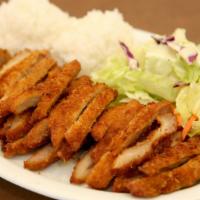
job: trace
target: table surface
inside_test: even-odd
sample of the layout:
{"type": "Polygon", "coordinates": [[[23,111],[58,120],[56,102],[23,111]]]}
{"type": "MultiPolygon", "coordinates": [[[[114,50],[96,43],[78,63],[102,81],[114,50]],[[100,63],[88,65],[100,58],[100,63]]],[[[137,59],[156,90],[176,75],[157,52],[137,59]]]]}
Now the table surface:
{"type": "MultiPolygon", "coordinates": [[[[153,0],[149,1],[145,0],[86,0],[82,1],[80,0],[75,3],[74,4],[75,0],[51,0],[56,4],[64,10],[66,10],[72,15],[80,17],[84,15],[88,10],[94,9],[99,9],[103,10],[117,8],[123,13],[126,20],[135,27],[150,31],[155,33],[168,34],[172,32],[176,27],[186,28],[188,32],[188,37],[196,42],[200,42],[200,28],[199,24],[200,14],[199,10],[200,6],[200,1],[198,0],[157,0],[153,0]]],[[[13,200],[23,200],[27,199],[32,200],[46,200],[50,199],[26,190],[0,179],[0,199],[13,200]]]]}

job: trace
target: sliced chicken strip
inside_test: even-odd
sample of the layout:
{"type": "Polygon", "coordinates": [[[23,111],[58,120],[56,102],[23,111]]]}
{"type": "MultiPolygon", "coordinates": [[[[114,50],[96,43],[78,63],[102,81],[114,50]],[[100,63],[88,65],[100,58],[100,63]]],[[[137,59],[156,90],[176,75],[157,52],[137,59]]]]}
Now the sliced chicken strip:
{"type": "Polygon", "coordinates": [[[197,156],[181,166],[170,171],[164,172],[160,174],[157,175],[130,181],[127,185],[128,190],[130,191],[132,195],[140,197],[154,197],[159,195],[176,191],[180,189],[192,186],[197,183],[200,179],[200,156],[197,156]]]}
{"type": "Polygon", "coordinates": [[[30,88],[30,89],[17,96],[12,104],[9,109],[10,111],[16,115],[20,115],[18,114],[22,113],[30,108],[35,108],[40,100],[41,100],[42,95],[42,91],[38,89],[32,88],[30,88]]]}
{"type": "MultiPolygon", "coordinates": [[[[31,63],[32,62],[36,62],[37,58],[35,59],[33,59],[33,57],[30,59],[31,54],[30,51],[22,51],[16,55],[5,64],[2,68],[0,72],[0,83],[1,87],[0,92],[0,97],[1,97],[6,94],[4,93],[11,88],[18,82],[25,72],[27,72],[30,67],[31,63]]],[[[35,56],[35,53],[31,53],[34,54],[35,56]]]]}
{"type": "Polygon", "coordinates": [[[115,192],[120,192],[127,193],[128,191],[127,187],[127,183],[131,181],[136,180],[136,179],[144,177],[144,175],[137,169],[131,169],[122,175],[115,177],[115,178],[112,185],[112,191],[115,192]]]}
{"type": "Polygon", "coordinates": [[[71,94],[61,101],[52,111],[50,115],[49,122],[50,127],[51,131],[51,140],[54,147],[58,149],[64,139],[64,134],[66,130],[70,128],[73,123],[77,120],[79,116],[87,106],[90,102],[98,93],[102,91],[103,88],[98,86],[99,87],[94,87],[93,85],[89,84],[84,85],[80,84],[80,86],[77,86],[77,88],[73,90],[71,94]]]}
{"type": "Polygon", "coordinates": [[[85,76],[82,76],[72,81],[67,89],[67,93],[69,94],[73,93],[71,92],[78,87],[86,85],[90,85],[88,84],[92,85],[92,82],[89,76],[83,75],[85,76]]]}
{"type": "Polygon", "coordinates": [[[153,158],[145,163],[140,167],[139,166],[139,170],[148,175],[154,175],[161,172],[161,171],[177,167],[178,166],[190,159],[190,158],[200,154],[200,136],[189,138],[188,141],[179,143],[175,146],[170,148],[165,149],[165,151],[163,153],[155,155],[153,158]]]}
{"type": "Polygon", "coordinates": [[[75,60],[75,61],[70,62],[72,63],[65,64],[61,71],[62,72],[55,73],[54,76],[49,79],[42,89],[42,95],[41,99],[38,104],[36,109],[33,113],[32,117],[32,121],[36,121],[41,119],[47,116],[49,112],[52,107],[57,101],[61,95],[65,92],[67,87],[72,80],[77,76],[80,70],[80,66],[79,62],[75,60]]]}
{"type": "MultiPolygon", "coordinates": [[[[18,114],[19,114],[30,108],[35,107],[38,105],[38,102],[42,101],[42,97],[47,95],[48,91],[50,94],[50,98],[52,92],[47,89],[47,86],[51,88],[53,80],[55,80],[55,78],[56,74],[57,76],[60,75],[61,71],[62,70],[58,67],[54,67],[48,74],[48,76],[43,82],[39,83],[33,87],[31,88],[30,88],[21,94],[16,97],[15,100],[10,109],[13,113],[18,114]],[[51,85],[49,84],[50,82],[51,84],[51,85]]],[[[33,124],[33,122],[35,121],[31,120],[33,124]]],[[[48,105],[48,102],[45,103],[48,105]]],[[[36,111],[37,110],[33,111],[36,112],[36,111]]],[[[44,110],[46,107],[45,105],[45,107],[44,110]]],[[[53,81],[55,82],[57,81],[53,81]]]]}
{"type": "MultiPolygon", "coordinates": [[[[156,118],[160,113],[167,112],[173,108],[169,102],[159,102],[161,103],[154,104],[150,104],[141,109],[136,116],[132,119],[124,130],[120,131],[115,135],[113,137],[109,145],[109,152],[111,152],[113,157],[115,157],[122,151],[127,147],[136,142],[140,135],[154,122],[156,118]]],[[[104,165],[100,163],[102,162],[106,162],[107,157],[104,157],[103,161],[101,158],[96,164],[95,164],[87,178],[87,184],[92,186],[94,188],[99,188],[97,189],[109,187],[108,186],[109,184],[112,179],[115,175],[113,172],[111,177],[110,174],[112,174],[107,172],[108,176],[104,176],[104,182],[103,182],[98,185],[96,181],[94,179],[90,178],[90,173],[91,175],[92,173],[94,177],[93,168],[95,172],[95,165],[99,166],[103,166],[104,165]]],[[[108,162],[110,167],[106,169],[112,171],[113,162],[109,161],[109,156],[107,162],[108,162]]],[[[101,173],[96,173],[95,176],[96,177],[102,178],[101,173]]],[[[101,171],[105,170],[104,166],[101,171]]]]}
{"type": "Polygon", "coordinates": [[[1,118],[8,114],[10,111],[14,110],[15,104],[15,100],[20,94],[26,90],[27,90],[32,87],[46,75],[50,69],[54,66],[55,62],[49,55],[41,56],[40,57],[36,63],[32,66],[30,72],[22,78],[20,80],[14,87],[9,90],[7,90],[7,92],[0,102],[0,116],[1,118]]]}
{"type": "Polygon", "coordinates": [[[126,127],[127,124],[136,113],[135,108],[140,106],[139,102],[133,100],[128,103],[126,103],[120,104],[116,106],[105,111],[94,125],[91,131],[91,133],[93,137],[96,141],[98,141],[103,138],[104,135],[110,132],[117,132],[122,129],[126,127]]]}
{"type": "Polygon", "coordinates": [[[176,117],[172,114],[174,113],[166,113],[158,116],[157,119],[160,124],[160,127],[152,132],[144,141],[138,143],[134,146],[126,149],[117,157],[113,165],[113,169],[117,172],[122,172],[135,167],[147,159],[153,154],[155,146],[157,146],[161,140],[165,138],[173,133],[177,130],[177,124],[176,117]]]}
{"type": "Polygon", "coordinates": [[[95,86],[96,87],[103,87],[103,91],[96,95],[96,96],[86,108],[80,116],[69,129],[65,132],[65,136],[66,140],[72,149],[73,151],[77,151],[81,146],[88,133],[89,133],[92,127],[92,126],[98,117],[109,104],[115,99],[117,95],[116,91],[112,90],[112,89],[100,84],[95,86]]]}
{"type": "Polygon", "coordinates": [[[57,155],[57,151],[50,145],[52,144],[49,144],[45,146],[38,150],[34,153],[33,154],[30,158],[25,161],[24,162],[24,167],[30,170],[36,171],[37,170],[41,170],[47,167],[58,160],[59,160],[58,156],[57,155]]]}
{"type": "Polygon", "coordinates": [[[31,129],[31,124],[30,126],[29,122],[31,115],[31,111],[28,111],[19,115],[15,115],[8,118],[4,125],[2,129],[0,129],[0,132],[3,133],[6,138],[7,143],[8,142],[11,142],[16,140],[22,137],[31,129]]]}
{"type": "Polygon", "coordinates": [[[73,170],[70,180],[71,183],[79,184],[84,183],[86,179],[90,172],[90,168],[92,167],[93,163],[92,159],[90,155],[90,153],[87,153],[81,158],[80,159],[76,164],[73,170]]]}
{"type": "Polygon", "coordinates": [[[97,189],[102,189],[107,188],[110,181],[113,177],[112,169],[112,165],[109,163],[113,163],[115,158],[112,153],[108,151],[100,158],[99,162],[94,166],[90,172],[87,177],[86,182],[90,187],[97,189]],[[108,181],[109,179],[109,183],[108,181]]]}
{"type": "Polygon", "coordinates": [[[44,82],[40,83],[34,87],[27,90],[20,95],[17,96],[12,104],[9,109],[16,114],[18,114],[24,111],[30,107],[34,107],[38,104],[37,108],[34,112],[31,120],[32,122],[33,123],[47,116],[51,108],[62,94],[65,92],[67,86],[73,78],[77,75],[80,70],[80,66],[78,62],[74,61],[70,63],[65,65],[63,69],[58,68],[54,67],[54,69],[50,71],[48,77],[44,82]]]}
{"type": "MultiPolygon", "coordinates": [[[[25,82],[26,78],[30,79],[31,78],[31,74],[34,73],[35,78],[37,78],[37,73],[36,75],[35,69],[36,67],[38,71],[38,69],[37,65],[41,63],[41,61],[48,61],[47,63],[52,60],[47,60],[48,56],[50,58],[47,52],[45,51],[32,51],[34,52],[27,51],[23,51],[14,57],[5,65],[4,66],[0,74],[0,85],[2,85],[2,89],[4,90],[4,96],[8,96],[16,89],[21,87],[21,91],[18,92],[20,92],[24,91],[24,90],[20,82],[25,82]],[[17,88],[16,86],[17,83],[17,88]]],[[[34,85],[35,83],[30,82],[27,86],[25,84],[24,88],[29,87],[29,84],[32,86],[32,84],[34,85]]],[[[46,75],[48,73],[46,72],[42,77],[46,75]]],[[[38,77],[39,76],[40,76],[40,73],[39,71],[38,77]]],[[[47,67],[43,66],[45,70],[45,68],[47,67]]],[[[40,79],[40,77],[39,77],[39,81],[40,79]]]]}
{"type": "Polygon", "coordinates": [[[127,185],[130,180],[126,178],[125,179],[121,177],[117,177],[114,181],[112,188],[113,193],[114,192],[127,193],[129,192],[127,188],[127,185]]]}
{"type": "Polygon", "coordinates": [[[0,50],[0,70],[3,66],[3,65],[7,63],[11,58],[11,56],[7,50],[1,49],[0,50]]]}
{"type": "Polygon", "coordinates": [[[49,136],[50,132],[48,124],[48,119],[43,119],[43,120],[35,124],[34,126],[25,137],[18,140],[14,142],[6,144],[5,147],[4,152],[4,156],[9,158],[14,156],[17,155],[25,154],[45,144],[49,141],[49,136]]]}
{"type": "Polygon", "coordinates": [[[101,131],[107,132],[103,138],[97,143],[95,147],[91,152],[91,156],[94,162],[96,163],[104,153],[110,150],[110,146],[112,143],[113,137],[120,131],[124,129],[131,120],[139,111],[143,106],[138,102],[134,100],[128,103],[117,106],[115,107],[117,108],[112,108],[105,113],[99,120],[94,127],[93,130],[95,129],[95,134],[100,135],[101,131]],[[108,122],[110,118],[111,122],[113,119],[113,123],[108,122]]]}
{"type": "Polygon", "coordinates": [[[58,157],[65,162],[72,158],[74,154],[74,153],[67,142],[65,141],[63,141],[60,148],[57,152],[58,157]]]}

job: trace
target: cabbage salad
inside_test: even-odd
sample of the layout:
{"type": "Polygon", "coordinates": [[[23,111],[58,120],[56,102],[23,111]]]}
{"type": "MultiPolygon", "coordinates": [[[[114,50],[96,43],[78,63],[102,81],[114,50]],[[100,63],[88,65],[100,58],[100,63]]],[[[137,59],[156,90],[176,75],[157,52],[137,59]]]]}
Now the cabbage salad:
{"type": "Polygon", "coordinates": [[[200,134],[200,60],[200,49],[198,45],[190,41],[186,37],[186,33],[184,29],[177,29],[171,36],[162,36],[154,35],[149,41],[142,45],[135,48],[131,51],[127,45],[123,41],[119,41],[119,45],[122,47],[123,54],[113,56],[109,57],[100,69],[92,73],[92,77],[94,81],[103,82],[118,90],[119,94],[118,99],[114,102],[115,104],[128,101],[131,99],[135,99],[144,104],[151,102],[155,102],[163,100],[167,100],[173,102],[176,107],[176,111],[181,117],[181,126],[183,127],[187,126],[188,121],[191,125],[189,132],[188,130],[190,136],[200,134]]]}

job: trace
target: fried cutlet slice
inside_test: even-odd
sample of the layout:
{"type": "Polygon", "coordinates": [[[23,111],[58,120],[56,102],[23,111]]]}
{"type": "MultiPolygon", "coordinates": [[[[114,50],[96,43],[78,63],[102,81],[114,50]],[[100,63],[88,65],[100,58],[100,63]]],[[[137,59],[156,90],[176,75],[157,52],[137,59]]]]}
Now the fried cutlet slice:
{"type": "Polygon", "coordinates": [[[119,192],[128,193],[128,191],[127,184],[131,181],[136,180],[136,179],[144,177],[139,171],[135,169],[131,169],[131,170],[122,175],[116,177],[113,182],[112,187],[112,191],[115,192],[119,192]]]}
{"type": "Polygon", "coordinates": [[[0,97],[4,96],[7,90],[14,86],[13,85],[17,83],[26,71],[28,71],[28,70],[30,66],[30,61],[36,62],[35,61],[35,59],[30,59],[30,54],[32,54],[28,51],[26,50],[17,54],[4,65],[0,71],[0,86],[1,84],[0,91],[0,97]],[[29,59],[29,63],[28,61],[29,59]]]}
{"type": "Polygon", "coordinates": [[[127,103],[120,104],[114,107],[110,108],[103,112],[103,113],[98,120],[94,125],[91,131],[91,133],[93,137],[96,141],[98,141],[103,138],[104,135],[108,133],[117,132],[122,129],[126,127],[127,124],[136,113],[137,109],[137,107],[141,107],[140,106],[139,102],[133,100],[127,103]],[[135,109],[136,107],[136,111],[135,109]]]}
{"type": "Polygon", "coordinates": [[[141,166],[138,169],[147,175],[154,175],[160,173],[160,172],[165,170],[174,168],[180,165],[190,159],[190,158],[200,154],[200,145],[199,147],[200,141],[200,136],[196,136],[194,137],[193,137],[184,142],[181,142],[174,146],[169,148],[165,149],[163,153],[155,155],[152,159],[146,162],[141,166]]]}
{"type": "Polygon", "coordinates": [[[27,51],[23,51],[14,57],[5,65],[4,66],[0,73],[0,82],[1,88],[5,91],[3,92],[4,96],[8,96],[13,92],[15,91],[19,93],[32,86],[44,77],[55,62],[49,55],[46,51],[32,51],[34,52],[27,51]]]}
{"type": "Polygon", "coordinates": [[[70,63],[65,65],[64,68],[55,67],[49,72],[48,76],[45,81],[36,85],[36,86],[24,92],[16,98],[10,109],[13,113],[20,113],[31,107],[33,107],[37,106],[33,113],[31,121],[33,122],[38,121],[43,118],[47,116],[51,108],[62,94],[63,94],[71,80],[77,75],[80,70],[80,64],[76,61],[74,61],[70,63]]]}
{"type": "Polygon", "coordinates": [[[113,137],[120,131],[124,129],[131,120],[139,111],[143,106],[138,102],[134,100],[133,100],[128,103],[117,106],[105,112],[96,124],[94,125],[93,130],[96,133],[94,134],[99,136],[101,133],[101,129],[103,132],[107,132],[108,133],[103,133],[104,137],[98,142],[91,152],[91,156],[94,162],[96,163],[104,153],[110,150],[110,146],[112,142],[113,137]],[[110,119],[113,123],[108,122],[110,119]]]}
{"type": "Polygon", "coordinates": [[[86,179],[90,172],[90,168],[92,167],[93,163],[92,159],[89,152],[85,153],[85,155],[81,157],[74,167],[70,180],[71,183],[79,184],[84,183],[86,179]]]}
{"type": "Polygon", "coordinates": [[[33,127],[26,136],[16,141],[11,143],[7,143],[5,146],[4,152],[4,156],[9,158],[14,156],[17,155],[25,154],[45,144],[49,141],[49,136],[50,132],[48,124],[48,119],[43,119],[43,120],[35,124],[33,127]]]}
{"type": "Polygon", "coordinates": [[[63,141],[60,147],[57,152],[58,157],[65,162],[72,158],[74,155],[74,153],[67,142],[64,140],[63,141]]]}
{"type": "Polygon", "coordinates": [[[32,117],[32,121],[36,121],[41,119],[47,116],[49,112],[52,107],[57,101],[59,98],[65,91],[70,82],[77,76],[80,70],[80,64],[79,62],[75,60],[67,64],[66,63],[59,74],[59,72],[54,74],[47,82],[47,84],[44,84],[43,88],[42,89],[43,91],[41,99],[38,104],[37,107],[33,113],[32,117]]]}
{"type": "Polygon", "coordinates": [[[129,192],[127,186],[127,185],[130,181],[131,178],[124,177],[122,176],[118,176],[120,177],[116,177],[112,186],[112,191],[114,192],[127,193],[129,192]]]}
{"type": "Polygon", "coordinates": [[[100,88],[102,88],[100,93],[96,95],[96,96],[88,105],[80,116],[65,133],[65,138],[67,142],[75,153],[81,146],[88,133],[90,132],[92,126],[98,117],[103,111],[110,103],[112,101],[116,98],[117,94],[118,93],[114,90],[102,84],[97,85],[93,87],[100,88]]]}
{"type": "MultiPolygon", "coordinates": [[[[113,136],[117,134],[117,130],[123,129],[125,125],[127,125],[128,121],[130,121],[142,107],[142,105],[138,102],[133,100],[126,104],[122,104],[111,109],[106,111],[99,119],[100,123],[97,121],[95,129],[97,129],[95,131],[99,132],[98,136],[101,130],[108,133],[103,133],[104,137],[83,157],[79,160],[75,166],[70,180],[73,183],[79,184],[85,182],[86,179],[90,172],[93,165],[99,161],[99,160],[103,154],[110,150],[109,148],[109,144],[111,144],[113,136]],[[116,119],[116,124],[113,123],[111,127],[108,121],[108,124],[106,120],[109,120],[116,119]],[[114,117],[111,116],[114,115],[114,117]]],[[[96,169],[95,172],[96,174],[96,169]]],[[[109,171],[108,174],[110,173],[109,171]]]]}
{"type": "Polygon", "coordinates": [[[140,197],[154,197],[159,195],[176,191],[180,189],[192,186],[197,183],[200,179],[200,156],[196,156],[198,157],[193,158],[186,163],[179,167],[169,171],[164,172],[160,174],[139,179],[131,181],[127,184],[127,187],[129,191],[132,195],[140,197]]]}
{"type": "Polygon", "coordinates": [[[15,100],[12,103],[9,109],[10,112],[16,115],[20,115],[18,114],[22,113],[31,108],[35,108],[40,100],[41,100],[42,94],[42,90],[40,90],[37,86],[37,90],[34,86],[34,88],[30,88],[30,89],[22,93],[16,97],[15,96],[15,100]]]}
{"type": "Polygon", "coordinates": [[[7,90],[4,96],[0,101],[0,116],[1,118],[7,115],[12,110],[12,106],[16,105],[14,104],[18,96],[25,91],[32,87],[38,82],[45,77],[50,69],[54,66],[55,62],[47,53],[39,56],[36,63],[34,63],[29,71],[24,77],[19,80],[19,82],[9,89],[7,90]]]}
{"type": "Polygon", "coordinates": [[[58,156],[57,155],[57,151],[53,148],[51,144],[47,144],[47,145],[38,150],[34,153],[33,152],[32,156],[25,161],[24,162],[24,167],[30,170],[36,171],[37,170],[41,170],[47,167],[58,160],[59,160],[58,156]]]}
{"type": "Polygon", "coordinates": [[[3,66],[3,65],[7,63],[11,58],[11,56],[8,51],[4,49],[0,49],[0,70],[3,66]]]}
{"type": "MultiPolygon", "coordinates": [[[[167,111],[172,109],[171,104],[168,102],[162,102],[155,104],[156,103],[149,104],[141,109],[140,110],[134,118],[132,119],[124,130],[120,131],[115,135],[113,137],[109,145],[109,150],[112,154],[113,157],[116,157],[122,151],[129,146],[134,144],[142,134],[148,127],[152,125],[156,118],[160,113],[167,112],[167,111]]],[[[108,187],[109,184],[112,179],[115,175],[113,172],[111,177],[110,174],[112,174],[108,172],[104,174],[109,174],[109,176],[104,176],[104,181],[98,185],[96,181],[93,179],[89,177],[91,173],[94,177],[93,168],[95,171],[95,165],[102,166],[99,162],[105,162],[106,156],[103,160],[101,159],[97,162],[91,170],[91,171],[86,180],[88,185],[98,189],[104,188],[108,187]]],[[[108,162],[110,166],[106,169],[102,167],[102,170],[108,170],[113,171],[112,167],[114,162],[110,162],[108,158],[108,162]]],[[[95,177],[97,177],[102,178],[101,173],[99,173],[95,174],[95,177]]]]}
{"type": "Polygon", "coordinates": [[[111,163],[113,163],[115,158],[115,156],[109,151],[102,155],[100,159],[94,166],[90,171],[86,179],[86,183],[91,187],[97,189],[102,189],[107,188],[110,182],[113,178],[112,167],[111,163]]]}
{"type": "Polygon", "coordinates": [[[69,94],[73,93],[71,92],[78,87],[86,85],[91,85],[92,83],[92,81],[89,76],[84,75],[80,77],[75,79],[75,80],[72,81],[67,89],[67,93],[69,94]]]}
{"type": "Polygon", "coordinates": [[[11,142],[16,140],[22,137],[30,130],[31,126],[29,123],[29,122],[31,115],[31,111],[28,111],[19,115],[14,115],[9,117],[6,121],[3,126],[0,130],[1,134],[3,134],[5,137],[7,142],[11,142]]]}
{"type": "Polygon", "coordinates": [[[71,126],[79,117],[83,111],[94,97],[100,92],[102,91],[102,86],[100,87],[95,87],[91,84],[87,84],[85,85],[80,83],[80,86],[78,86],[52,110],[49,120],[49,124],[51,131],[51,140],[54,147],[58,149],[64,139],[64,134],[71,126]]]}
{"type": "Polygon", "coordinates": [[[121,152],[115,160],[113,164],[113,170],[118,173],[126,171],[130,169],[130,168],[134,168],[141,163],[149,158],[153,155],[154,149],[159,143],[162,140],[166,138],[177,130],[177,123],[176,118],[172,112],[171,113],[169,112],[170,113],[165,113],[157,116],[157,119],[160,125],[160,127],[155,130],[152,131],[144,141],[136,143],[137,144],[133,146],[128,148],[121,152]]]}

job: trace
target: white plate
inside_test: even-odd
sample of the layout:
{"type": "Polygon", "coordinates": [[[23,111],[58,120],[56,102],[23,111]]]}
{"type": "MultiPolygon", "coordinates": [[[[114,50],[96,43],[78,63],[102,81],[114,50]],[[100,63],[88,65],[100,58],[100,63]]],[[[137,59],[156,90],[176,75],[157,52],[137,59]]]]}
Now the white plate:
{"type": "MultiPolygon", "coordinates": [[[[66,200],[121,200],[125,200],[142,199],[130,196],[132,195],[119,193],[114,193],[106,191],[100,191],[88,188],[83,186],[79,186],[73,185],[69,183],[69,178],[71,174],[72,169],[74,165],[74,160],[66,163],[58,162],[54,164],[48,168],[38,173],[32,172],[27,170],[23,168],[23,162],[26,158],[26,156],[18,157],[9,160],[4,158],[0,152],[0,177],[17,185],[32,191],[55,199],[66,200]]],[[[200,200],[200,185],[170,194],[157,197],[156,200],[179,200],[177,199],[186,200],[200,200]]],[[[149,38],[149,33],[143,31],[137,30],[135,36],[138,42],[142,42],[149,38]]]]}

